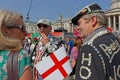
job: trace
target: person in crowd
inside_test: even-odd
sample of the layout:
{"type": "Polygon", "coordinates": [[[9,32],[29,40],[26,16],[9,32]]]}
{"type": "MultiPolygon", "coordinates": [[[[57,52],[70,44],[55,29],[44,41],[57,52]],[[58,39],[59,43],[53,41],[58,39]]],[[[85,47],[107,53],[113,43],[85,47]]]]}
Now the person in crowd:
{"type": "Polygon", "coordinates": [[[80,50],[80,54],[78,54],[76,69],[76,80],[120,80],[120,43],[118,39],[109,31],[105,28],[109,25],[107,25],[107,20],[106,16],[104,12],[98,4],[89,4],[78,12],[72,19],[72,23],[77,26],[77,28],[83,39],[83,43],[80,50]]]}
{"type": "Polygon", "coordinates": [[[23,49],[26,50],[27,54],[31,53],[30,52],[30,47],[31,43],[29,42],[31,42],[29,38],[26,38],[23,43],[24,44],[23,49]]]}
{"type": "Polygon", "coordinates": [[[76,63],[77,58],[81,44],[82,44],[82,42],[79,38],[75,38],[74,43],[74,45],[71,51],[70,59],[71,63],[71,65],[73,69],[70,75],[71,76],[70,80],[74,80],[75,79],[75,75],[76,63]]]}
{"type": "Polygon", "coordinates": [[[29,79],[27,80],[32,80],[32,67],[31,69],[30,64],[29,57],[25,57],[24,55],[25,51],[21,48],[23,48],[23,42],[25,38],[25,36],[27,32],[26,32],[24,23],[22,15],[16,12],[12,11],[4,10],[0,10],[0,80],[24,80],[29,79]]]}
{"type": "Polygon", "coordinates": [[[74,41],[73,39],[75,38],[71,37],[67,45],[67,53],[70,58],[71,51],[73,47],[74,41]]]}
{"type": "Polygon", "coordinates": [[[65,44],[64,40],[60,40],[59,42],[58,40],[58,46],[60,47],[64,46],[65,48],[65,44]]]}
{"type": "MultiPolygon", "coordinates": [[[[34,66],[36,64],[44,58],[48,56],[49,54],[50,53],[56,50],[57,48],[58,50],[58,47],[53,37],[53,36],[50,35],[51,29],[52,31],[51,21],[47,19],[40,19],[37,23],[38,29],[39,27],[40,38],[38,44],[36,48],[36,54],[34,59],[33,57],[34,61],[34,66]]],[[[35,68],[34,67],[34,72],[35,72],[34,76],[34,80],[39,80],[37,79],[41,80],[42,79],[38,79],[41,77],[37,75],[39,75],[35,68]]]]}
{"type": "Polygon", "coordinates": [[[64,40],[65,46],[66,52],[67,50],[69,39],[69,37],[65,37],[64,40]]]}

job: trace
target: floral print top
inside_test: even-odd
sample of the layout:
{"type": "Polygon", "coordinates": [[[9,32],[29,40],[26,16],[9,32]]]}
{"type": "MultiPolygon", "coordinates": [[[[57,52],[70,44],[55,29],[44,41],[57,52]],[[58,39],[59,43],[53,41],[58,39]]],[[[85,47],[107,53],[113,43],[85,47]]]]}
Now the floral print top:
{"type": "MultiPolygon", "coordinates": [[[[0,80],[8,80],[7,73],[7,65],[6,67],[7,64],[8,56],[10,52],[11,51],[5,50],[0,50],[0,80]]],[[[19,52],[18,59],[18,73],[19,79],[21,77],[24,70],[25,66],[30,65],[30,60],[29,56],[24,55],[26,54],[24,50],[20,50],[19,52]]]]}

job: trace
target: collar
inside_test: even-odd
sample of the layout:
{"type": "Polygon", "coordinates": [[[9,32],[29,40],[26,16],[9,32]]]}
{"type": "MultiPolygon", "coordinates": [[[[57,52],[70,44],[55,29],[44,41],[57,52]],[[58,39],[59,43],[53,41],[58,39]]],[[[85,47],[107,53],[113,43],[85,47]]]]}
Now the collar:
{"type": "Polygon", "coordinates": [[[107,31],[105,27],[102,27],[97,29],[87,37],[84,39],[83,44],[84,45],[90,43],[92,43],[94,39],[95,39],[99,36],[101,36],[110,32],[108,30],[107,31]]]}

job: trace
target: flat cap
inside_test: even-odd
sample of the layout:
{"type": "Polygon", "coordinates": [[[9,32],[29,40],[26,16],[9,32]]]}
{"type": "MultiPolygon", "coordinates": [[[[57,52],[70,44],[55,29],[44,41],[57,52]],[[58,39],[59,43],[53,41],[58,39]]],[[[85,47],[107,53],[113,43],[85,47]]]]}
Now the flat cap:
{"type": "Polygon", "coordinates": [[[100,12],[104,13],[104,12],[101,7],[97,4],[91,4],[87,6],[82,9],[72,18],[72,23],[75,25],[79,25],[77,23],[78,19],[84,15],[92,13],[100,12]]]}

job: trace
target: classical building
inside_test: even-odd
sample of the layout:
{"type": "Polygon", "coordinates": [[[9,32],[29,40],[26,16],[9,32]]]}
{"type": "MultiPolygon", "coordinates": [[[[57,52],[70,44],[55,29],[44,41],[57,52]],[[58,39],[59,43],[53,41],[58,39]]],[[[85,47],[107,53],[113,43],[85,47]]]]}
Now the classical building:
{"type": "Polygon", "coordinates": [[[108,26],[112,28],[114,32],[115,31],[119,32],[120,30],[120,0],[112,0],[110,7],[111,5],[111,9],[106,11],[105,12],[106,16],[107,14],[108,20],[108,26]]]}
{"type": "Polygon", "coordinates": [[[52,31],[55,32],[53,31],[61,27],[67,30],[68,33],[73,33],[73,24],[71,22],[71,18],[62,19],[62,15],[59,15],[58,18],[58,20],[52,22],[52,31]]]}
{"type": "Polygon", "coordinates": [[[35,22],[27,21],[25,21],[26,29],[28,33],[34,33],[38,32],[38,27],[37,27],[35,22]]]}

